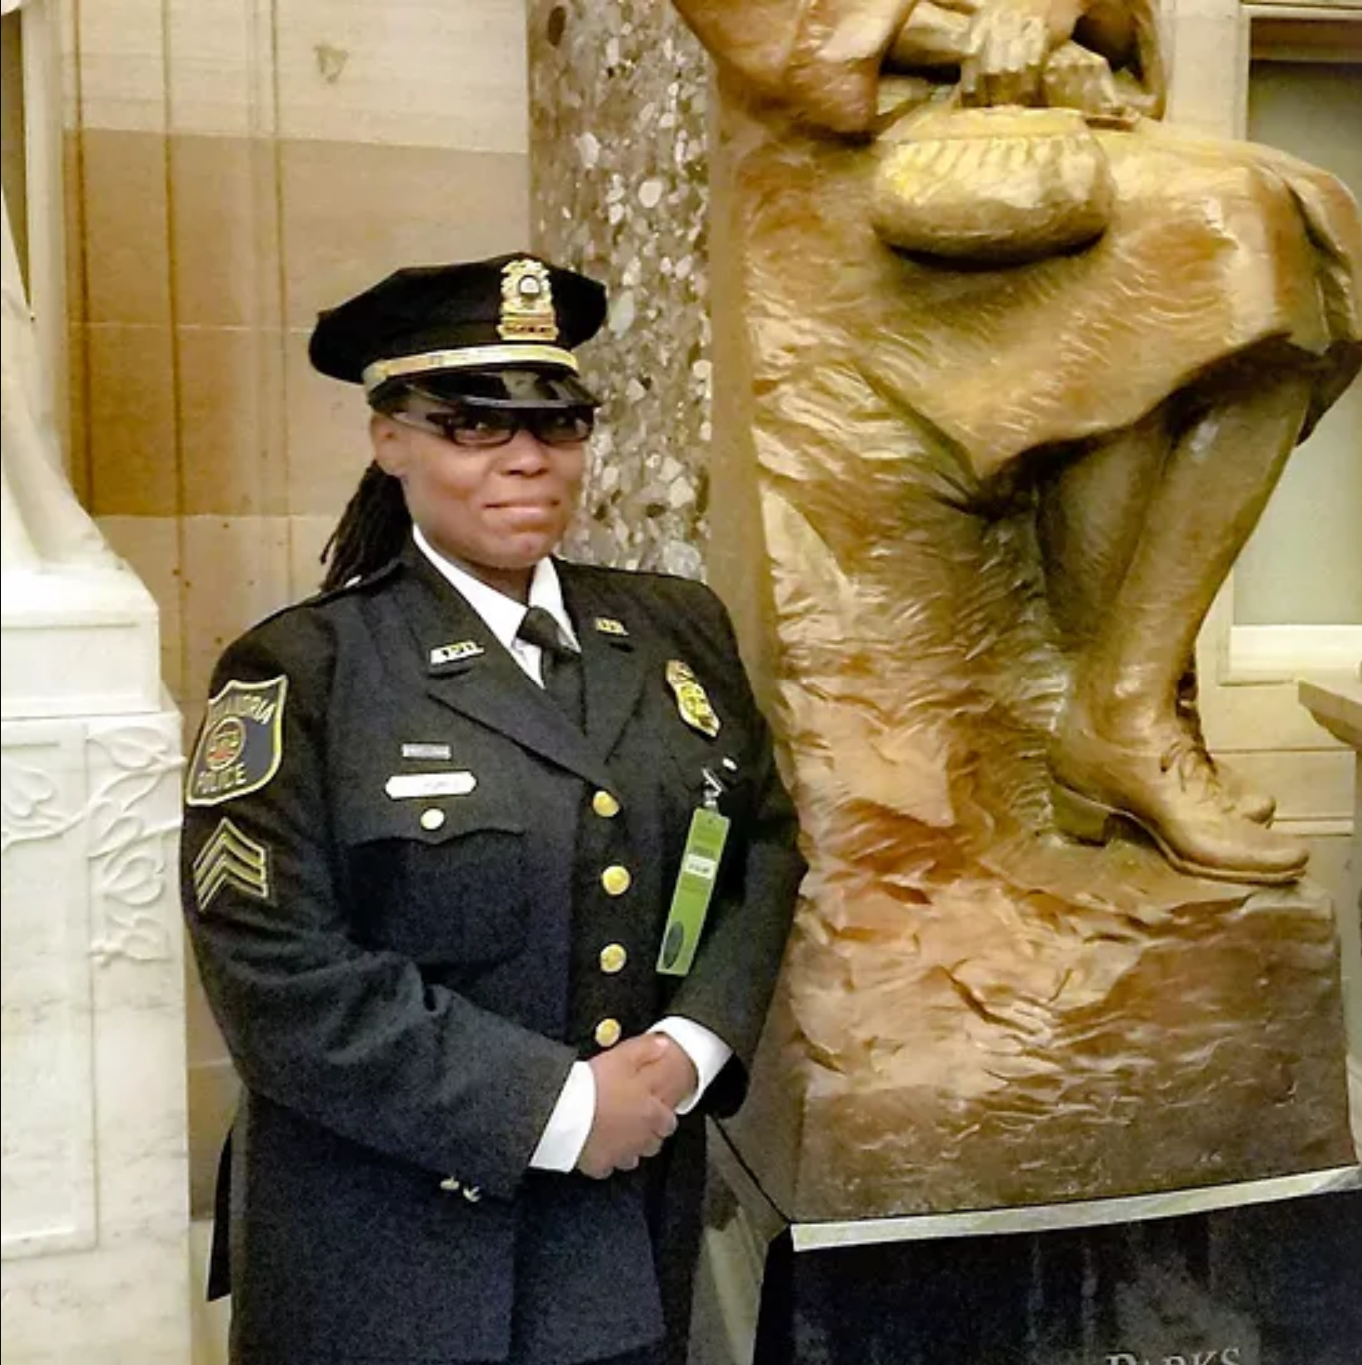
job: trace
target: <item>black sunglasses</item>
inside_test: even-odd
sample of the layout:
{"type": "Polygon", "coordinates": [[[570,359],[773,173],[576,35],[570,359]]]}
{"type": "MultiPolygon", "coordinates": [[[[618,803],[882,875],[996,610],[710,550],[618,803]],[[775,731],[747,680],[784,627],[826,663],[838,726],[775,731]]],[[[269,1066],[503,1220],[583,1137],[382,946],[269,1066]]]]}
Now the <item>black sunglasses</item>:
{"type": "Polygon", "coordinates": [[[429,431],[458,446],[484,449],[507,445],[518,431],[525,430],[546,446],[565,446],[586,442],[594,429],[594,410],[586,405],[559,409],[448,408],[416,413],[405,411],[389,414],[396,420],[406,425],[429,431]]]}

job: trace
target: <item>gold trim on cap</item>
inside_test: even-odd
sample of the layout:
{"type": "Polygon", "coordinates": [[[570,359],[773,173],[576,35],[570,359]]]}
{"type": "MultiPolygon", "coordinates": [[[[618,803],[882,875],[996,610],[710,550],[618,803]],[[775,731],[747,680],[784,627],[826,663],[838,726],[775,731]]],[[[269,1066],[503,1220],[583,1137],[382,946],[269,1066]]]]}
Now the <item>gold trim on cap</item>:
{"type": "Polygon", "coordinates": [[[374,361],[363,369],[362,380],[367,394],[391,379],[438,371],[547,363],[579,373],[577,358],[569,351],[561,347],[543,344],[475,345],[374,361]]]}

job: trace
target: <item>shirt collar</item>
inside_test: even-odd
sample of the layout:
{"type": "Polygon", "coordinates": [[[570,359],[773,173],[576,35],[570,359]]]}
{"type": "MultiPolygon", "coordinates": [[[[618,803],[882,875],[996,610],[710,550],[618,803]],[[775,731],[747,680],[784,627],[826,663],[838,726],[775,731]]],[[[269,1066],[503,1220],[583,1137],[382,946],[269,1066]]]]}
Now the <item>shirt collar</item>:
{"type": "Polygon", "coordinates": [[[580,643],[564,603],[561,582],[552,558],[546,557],[535,565],[530,586],[528,606],[488,585],[440,554],[424,536],[419,527],[413,526],[413,538],[417,547],[438,572],[467,602],[503,646],[511,649],[528,608],[536,606],[548,611],[574,649],[580,650],[580,643]]]}

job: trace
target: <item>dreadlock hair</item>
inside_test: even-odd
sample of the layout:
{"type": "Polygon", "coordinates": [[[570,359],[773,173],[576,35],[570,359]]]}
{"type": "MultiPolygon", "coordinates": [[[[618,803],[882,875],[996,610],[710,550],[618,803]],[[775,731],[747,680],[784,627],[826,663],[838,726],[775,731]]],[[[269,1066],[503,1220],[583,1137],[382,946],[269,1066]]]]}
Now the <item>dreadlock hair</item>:
{"type": "Polygon", "coordinates": [[[328,565],[321,591],[329,592],[359,577],[365,577],[385,565],[400,552],[411,530],[412,523],[399,480],[387,474],[375,463],[370,463],[320,556],[321,562],[328,565]]]}
{"type": "MultiPolygon", "coordinates": [[[[375,461],[370,463],[321,554],[320,561],[328,567],[320,589],[327,593],[378,570],[400,553],[413,526],[399,480],[385,473],[375,461]]],[[[370,395],[370,405],[375,411],[386,414],[403,409],[411,386],[390,381],[370,395]]]]}

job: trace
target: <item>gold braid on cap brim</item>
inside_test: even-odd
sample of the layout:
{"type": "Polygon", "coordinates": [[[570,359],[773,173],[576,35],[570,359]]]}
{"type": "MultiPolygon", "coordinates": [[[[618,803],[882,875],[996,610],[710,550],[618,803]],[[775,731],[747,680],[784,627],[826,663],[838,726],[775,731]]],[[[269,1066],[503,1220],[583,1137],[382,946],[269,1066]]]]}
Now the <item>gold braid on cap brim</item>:
{"type": "Polygon", "coordinates": [[[579,373],[577,358],[568,350],[553,345],[511,344],[474,346],[383,359],[371,363],[362,371],[362,380],[366,393],[371,393],[383,384],[391,380],[429,372],[507,366],[547,364],[579,373]]]}

